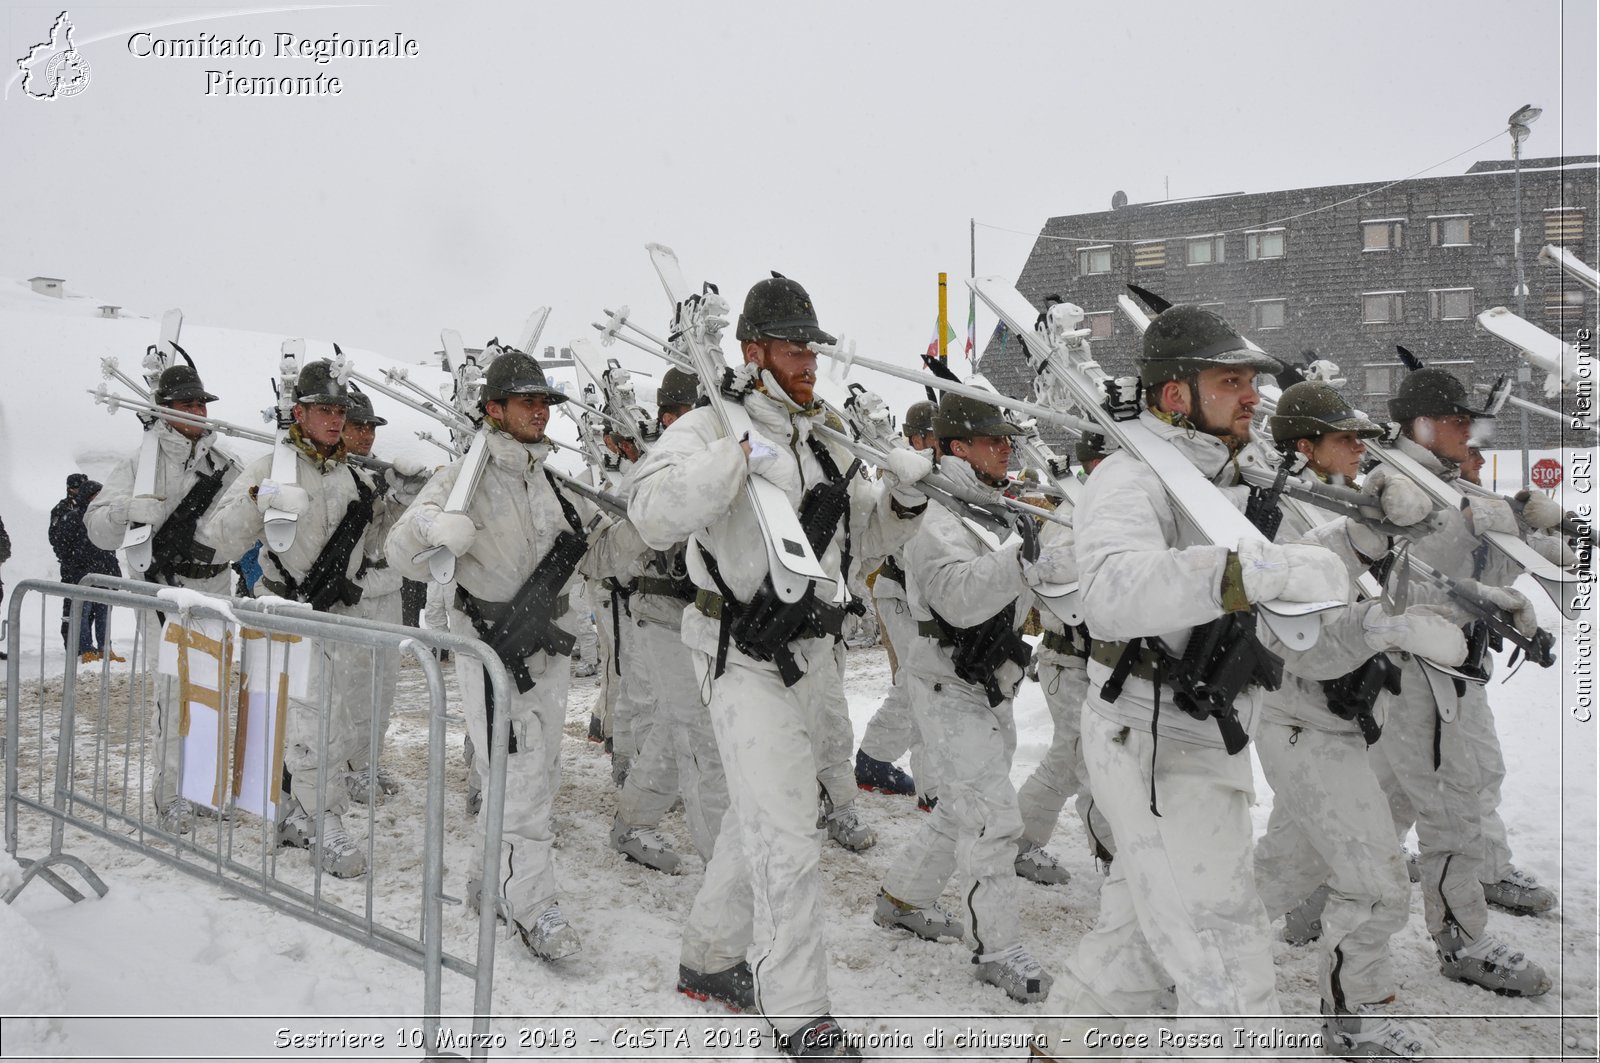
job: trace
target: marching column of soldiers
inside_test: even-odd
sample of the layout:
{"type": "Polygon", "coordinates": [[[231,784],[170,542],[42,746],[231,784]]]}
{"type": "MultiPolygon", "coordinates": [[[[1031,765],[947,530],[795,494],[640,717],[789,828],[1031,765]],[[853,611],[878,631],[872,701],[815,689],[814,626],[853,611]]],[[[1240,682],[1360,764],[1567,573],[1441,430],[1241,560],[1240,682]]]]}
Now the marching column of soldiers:
{"type": "MultiPolygon", "coordinates": [[[[1035,1057],[1077,1056],[1090,1026],[1115,1053],[1124,1019],[1170,1006],[1196,1022],[1268,1024],[1280,1011],[1270,944],[1274,920],[1293,944],[1316,943],[1326,1052],[1346,1058],[1415,1057],[1432,1050],[1423,1031],[1405,1023],[1390,950],[1417,882],[1442,977],[1517,997],[1550,990],[1544,968],[1488,929],[1488,908],[1544,913],[1557,898],[1514,864],[1497,807],[1505,769],[1483,685],[1461,677],[1488,660],[1468,646],[1473,617],[1452,594],[1418,589],[1401,603],[1355,590],[1404,546],[1527,637],[1537,630],[1530,601],[1509,585],[1521,572],[1479,543],[1487,531],[1519,536],[1556,564],[1570,564],[1560,507],[1536,492],[1512,502],[1478,490],[1462,512],[1438,511],[1414,480],[1384,465],[1362,478],[1367,448],[1384,432],[1326,382],[1293,383],[1261,429],[1259,381],[1283,368],[1209,310],[1177,305],[1156,314],[1143,338],[1138,425],[1169,445],[1234,508],[1247,509],[1249,467],[1287,468],[1300,483],[1358,490],[1380,521],[1300,505],[1264,538],[1196,542],[1155,469],[1104,436],[1080,439],[1081,497],[1042,528],[1025,515],[1009,538],[982,532],[959,506],[1002,507],[1018,494],[1006,404],[951,392],[907,411],[903,440],[870,472],[830,432],[842,426],[816,394],[817,344],[833,344],[802,285],[776,275],[750,289],[736,328],[742,362],[720,385],[741,398],[750,432],[728,436],[694,374],[671,368],[656,393],[659,434],[646,448],[612,422],[608,487],[626,508],[603,511],[550,470],[549,418],[566,396],[527,353],[508,349],[488,365],[479,403],[487,444],[484,474],[464,511],[446,504],[461,467],[398,461],[384,474],[356,464],[385,420],[323,360],[303,367],[293,397],[294,482],[274,481],[270,455],[242,467],[200,422],[214,398],[191,365],[166,368],[154,392],[159,444],[153,491],[135,495],[132,459],[116,471],[86,512],[93,541],[114,549],[131,522],[156,529],[153,581],[226,595],[232,562],[261,540],[267,512],[294,513],[298,532],[283,552],[262,547],[256,594],[299,600],[331,613],[399,623],[401,579],[431,581],[427,553],[442,548],[457,558],[447,625],[497,647],[516,686],[507,705],[496,704],[480,667],[456,660],[475,776],[486,781],[494,714],[510,714],[502,852],[473,855],[469,896],[491,875],[500,915],[534,957],[556,963],[581,951],[578,923],[564,915],[552,842],[572,652],[584,624],[578,590],[590,590],[611,691],[595,725],[611,729],[618,796],[609,842],[628,859],[671,875],[684,861],[658,827],[679,800],[704,876],[683,924],[677,990],[692,998],[767,1017],[779,1051],[797,1057],[862,1058],[832,1013],[820,853],[829,839],[857,852],[876,841],[854,802],[860,788],[916,797],[927,818],[885,865],[872,919],[886,931],[965,945],[977,981],[1064,1018],[1040,1019],[1035,1057]],[[868,583],[893,671],[892,689],[856,748],[844,690],[844,600],[780,601],[763,528],[743,492],[753,476],[775,485],[800,517],[820,569],[840,588],[868,583]],[[1211,714],[1180,709],[1169,632],[1252,615],[1262,602],[1328,605],[1311,649],[1291,647],[1267,624],[1249,629],[1281,667],[1281,682],[1252,681],[1211,714]],[[1068,880],[1046,845],[1071,801],[1101,878],[1097,919],[1064,969],[1045,971],[1025,932],[1018,878],[1048,887],[1068,880]],[[1041,684],[1055,736],[1035,775],[1013,787],[1014,699],[1031,672],[1041,684]],[[549,614],[533,638],[499,638],[521,596],[539,587],[549,614]],[[1266,834],[1252,833],[1249,741],[1274,795],[1266,834]],[[1082,623],[1041,606],[1047,587],[1076,583],[1082,623]],[[1409,867],[1400,842],[1414,827],[1421,852],[1409,867]],[[1035,610],[1042,627],[1036,648],[1022,633],[1035,610]],[[938,904],[954,884],[959,910],[938,904]]],[[[367,859],[340,819],[351,801],[376,802],[398,788],[376,759],[394,695],[394,660],[374,668],[335,645],[313,669],[335,684],[325,700],[290,699],[278,836],[333,876],[363,876],[367,859]]],[[[1448,372],[1420,369],[1389,400],[1399,450],[1438,478],[1476,481],[1474,426],[1490,416],[1448,372]]],[[[177,696],[167,680],[156,691],[154,809],[165,831],[190,832],[197,808],[178,794],[177,696]]]]}

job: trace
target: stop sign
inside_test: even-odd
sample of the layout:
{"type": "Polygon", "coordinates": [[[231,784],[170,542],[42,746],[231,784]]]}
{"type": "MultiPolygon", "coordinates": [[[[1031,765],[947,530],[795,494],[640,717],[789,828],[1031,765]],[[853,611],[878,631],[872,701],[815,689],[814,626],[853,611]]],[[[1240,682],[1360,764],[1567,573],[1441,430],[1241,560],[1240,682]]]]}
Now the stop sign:
{"type": "Polygon", "coordinates": [[[1535,486],[1544,490],[1551,490],[1561,483],[1563,476],[1563,468],[1560,462],[1554,459],[1546,458],[1538,461],[1533,464],[1530,471],[1530,478],[1535,486]]]}

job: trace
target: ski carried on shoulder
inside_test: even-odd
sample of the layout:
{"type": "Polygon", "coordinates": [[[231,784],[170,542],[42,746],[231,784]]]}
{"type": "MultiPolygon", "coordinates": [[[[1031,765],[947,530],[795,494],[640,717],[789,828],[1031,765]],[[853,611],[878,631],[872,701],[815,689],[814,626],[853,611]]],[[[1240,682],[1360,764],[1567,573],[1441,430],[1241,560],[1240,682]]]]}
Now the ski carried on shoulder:
{"type": "Polygon", "coordinates": [[[1519,349],[1533,366],[1546,372],[1544,391],[1547,398],[1558,396],[1564,387],[1578,379],[1581,361],[1579,353],[1573,345],[1521,317],[1506,307],[1497,305],[1478,314],[1476,320],[1482,328],[1519,349]]]}
{"type": "MultiPolygon", "coordinates": [[[[491,343],[484,353],[495,352],[482,365],[467,356],[460,332],[454,329],[443,329],[441,335],[446,364],[456,380],[455,394],[456,412],[477,426],[468,443],[455,481],[444,505],[444,512],[464,514],[468,511],[487,467],[488,429],[482,422],[482,413],[476,408],[483,375],[492,360],[504,351],[491,343]]],[[[423,552],[415,560],[426,560],[434,580],[442,585],[453,581],[457,557],[442,545],[423,552]]],[[[549,307],[540,307],[530,315],[519,338],[520,346],[515,349],[526,352],[535,348],[549,313],[549,307]]]]}
{"type": "MultiPolygon", "coordinates": [[[[710,284],[703,293],[690,290],[674,250],[654,242],[646,247],[674,310],[673,339],[682,341],[723,432],[738,441],[748,437],[753,427],[743,405],[743,396],[724,389],[728,370],[719,345],[728,305],[710,284]]],[[[758,474],[746,476],[745,497],[751,506],[766,543],[772,584],[780,600],[792,603],[802,598],[814,582],[819,600],[831,600],[840,589],[818,561],[796,514],[782,488],[758,474]]]]}
{"type": "MultiPolygon", "coordinates": [[[[1261,531],[1173,445],[1138,422],[1138,403],[1125,400],[1113,380],[1091,356],[1087,329],[1075,329],[1074,310],[1081,321],[1082,311],[1064,302],[1042,316],[1018,290],[999,277],[982,277],[968,282],[977,295],[1022,339],[1029,364],[1096,421],[1100,432],[1154,471],[1183,522],[1200,541],[1234,550],[1242,539],[1265,540],[1261,531]]],[[[1259,615],[1285,645],[1300,651],[1315,645],[1320,633],[1319,613],[1344,603],[1333,601],[1308,603],[1269,601],[1256,604],[1259,615]]]]}
{"type": "MultiPolygon", "coordinates": [[[[276,383],[278,396],[275,410],[276,432],[270,471],[270,478],[282,485],[296,485],[298,477],[298,456],[290,439],[298,378],[305,351],[305,341],[299,338],[283,340],[278,379],[276,383]]],[[[293,545],[297,528],[297,514],[272,507],[264,513],[264,541],[273,552],[282,553],[293,545]]]]}
{"type": "MultiPolygon", "coordinates": [[[[163,314],[159,343],[148,348],[143,364],[145,379],[150,395],[154,396],[161,372],[172,363],[178,352],[177,344],[182,326],[182,310],[174,309],[163,314]]],[[[132,489],[133,498],[154,493],[156,472],[159,461],[159,437],[156,430],[158,419],[153,413],[140,418],[144,428],[134,474],[132,489]]],[[[151,540],[155,529],[152,525],[130,523],[124,533],[122,548],[130,568],[136,573],[145,573],[151,562],[153,545],[151,540]]]]}

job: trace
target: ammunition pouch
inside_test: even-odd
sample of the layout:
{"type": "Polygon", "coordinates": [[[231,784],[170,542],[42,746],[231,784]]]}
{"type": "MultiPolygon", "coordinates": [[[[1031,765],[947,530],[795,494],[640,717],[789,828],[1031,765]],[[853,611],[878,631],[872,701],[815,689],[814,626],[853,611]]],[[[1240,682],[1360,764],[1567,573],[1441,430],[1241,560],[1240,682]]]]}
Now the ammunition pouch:
{"type": "Polygon", "coordinates": [[[143,575],[146,581],[176,585],[176,576],[203,579],[224,569],[226,565],[215,567],[215,571],[202,576],[192,575],[195,567],[211,567],[215,550],[195,541],[198,520],[220,492],[223,485],[223,469],[208,475],[203,474],[151,538],[151,560],[143,575]]]}
{"type": "Polygon", "coordinates": [[[1014,601],[983,623],[967,628],[955,627],[930,609],[934,620],[918,624],[919,634],[936,638],[939,645],[952,648],[952,663],[957,676],[966,682],[983,689],[991,707],[998,705],[1012,695],[1000,689],[997,673],[1009,661],[1025,669],[1031,657],[1031,649],[1015,626],[1016,603],[1014,601]]]}
{"type": "Polygon", "coordinates": [[[526,658],[540,651],[553,656],[570,656],[575,645],[575,636],[559,627],[555,620],[567,609],[567,597],[560,592],[571,577],[588,544],[584,535],[564,530],[510,602],[499,603],[480,600],[458,585],[454,602],[470,620],[478,636],[495,652],[515,680],[520,693],[525,693],[535,685],[526,665],[526,658]]]}
{"type": "Polygon", "coordinates": [[[777,594],[769,575],[748,604],[739,602],[723,580],[714,559],[701,547],[703,561],[721,593],[717,594],[702,590],[696,594],[695,606],[703,614],[719,621],[718,645],[714,677],[720,677],[725,670],[728,644],[732,644],[751,659],[775,664],[786,687],[794,685],[804,674],[791,648],[792,643],[801,639],[840,635],[844,609],[816,600],[814,582],[796,602],[785,602],[777,594]]]}
{"type": "Polygon", "coordinates": [[[1336,679],[1323,681],[1321,685],[1330,711],[1341,719],[1356,721],[1368,747],[1376,742],[1381,734],[1381,727],[1376,721],[1372,710],[1378,696],[1385,691],[1398,696],[1402,688],[1400,668],[1382,654],[1376,654],[1350,673],[1336,679]]]}

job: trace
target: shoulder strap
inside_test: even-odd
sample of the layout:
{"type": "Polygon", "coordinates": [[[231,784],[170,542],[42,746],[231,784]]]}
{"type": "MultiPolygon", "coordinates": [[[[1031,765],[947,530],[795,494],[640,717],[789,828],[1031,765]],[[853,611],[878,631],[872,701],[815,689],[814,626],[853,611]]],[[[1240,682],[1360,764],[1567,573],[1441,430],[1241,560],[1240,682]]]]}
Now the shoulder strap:
{"type": "Polygon", "coordinates": [[[545,476],[561,507],[565,518],[575,533],[580,535],[584,534],[583,526],[576,509],[560,489],[557,479],[549,469],[543,469],[545,476]]]}

